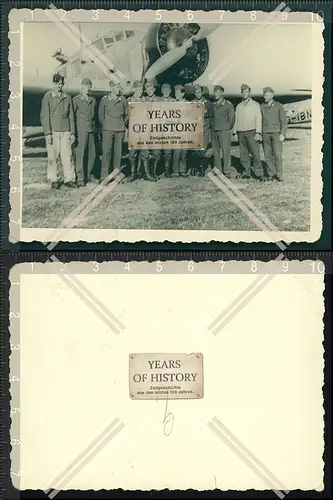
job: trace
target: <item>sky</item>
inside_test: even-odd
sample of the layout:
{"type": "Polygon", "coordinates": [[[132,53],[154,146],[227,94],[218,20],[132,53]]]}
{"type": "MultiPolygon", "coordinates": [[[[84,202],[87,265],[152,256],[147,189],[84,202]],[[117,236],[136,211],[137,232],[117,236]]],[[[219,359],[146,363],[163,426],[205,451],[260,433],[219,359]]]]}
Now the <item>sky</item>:
{"type": "MultiPolygon", "coordinates": [[[[241,80],[247,83],[247,78],[267,84],[272,85],[276,82],[283,86],[285,82],[291,88],[311,88],[311,73],[312,47],[311,24],[277,24],[266,27],[250,48],[246,46],[237,55],[237,67],[229,71],[228,79],[233,86],[241,80]]],[[[54,71],[59,63],[51,57],[56,49],[61,48],[67,56],[73,55],[79,48],[78,42],[69,37],[59,26],[52,22],[43,23],[24,23],[24,61],[23,76],[36,77],[49,77],[54,71]]],[[[215,52],[211,54],[209,71],[218,65],[221,59],[234,52],[241,43],[254,28],[250,25],[229,24],[219,27],[209,38],[210,47],[214,41],[215,52]]],[[[139,30],[145,32],[149,29],[149,24],[137,23],[81,23],[83,35],[92,41],[98,36],[115,29],[139,30]]]]}

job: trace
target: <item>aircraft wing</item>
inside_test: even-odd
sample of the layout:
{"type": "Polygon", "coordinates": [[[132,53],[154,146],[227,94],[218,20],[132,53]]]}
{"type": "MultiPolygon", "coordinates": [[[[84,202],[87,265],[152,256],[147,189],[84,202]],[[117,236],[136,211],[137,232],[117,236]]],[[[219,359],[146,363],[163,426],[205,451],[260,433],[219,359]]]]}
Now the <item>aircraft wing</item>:
{"type": "MultiPolygon", "coordinates": [[[[282,90],[278,89],[274,95],[274,99],[282,104],[296,103],[297,102],[312,99],[312,91],[309,89],[288,89],[282,90]]],[[[234,90],[226,89],[225,97],[234,104],[238,104],[241,100],[241,96],[239,90],[234,90]]],[[[263,94],[261,89],[255,89],[251,91],[251,97],[255,100],[259,102],[263,102],[263,94]]],[[[203,85],[203,92],[205,96],[210,98],[210,99],[214,100],[213,88],[203,85]]],[[[188,83],[185,87],[186,95],[191,98],[194,94],[193,85],[188,83]]]]}
{"type": "MultiPolygon", "coordinates": [[[[27,96],[38,95],[42,96],[53,88],[52,83],[49,79],[30,79],[24,78],[23,93],[27,96]]],[[[93,86],[92,89],[92,94],[97,96],[104,95],[109,91],[109,79],[92,79],[93,86]]],[[[76,79],[72,79],[69,83],[65,81],[64,91],[68,94],[73,96],[78,94],[80,91],[80,84],[81,78],[76,79]]]]}

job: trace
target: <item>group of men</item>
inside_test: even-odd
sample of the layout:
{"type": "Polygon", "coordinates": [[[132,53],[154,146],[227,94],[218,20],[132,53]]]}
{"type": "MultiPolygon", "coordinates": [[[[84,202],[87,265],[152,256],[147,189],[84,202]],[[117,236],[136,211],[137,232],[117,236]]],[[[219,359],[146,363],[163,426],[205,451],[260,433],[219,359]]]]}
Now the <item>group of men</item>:
{"type": "MultiPolygon", "coordinates": [[[[92,83],[89,78],[82,78],[80,93],[72,99],[63,91],[64,77],[56,73],[53,77],[54,88],[43,97],[41,112],[41,121],[46,139],[48,161],[47,176],[52,188],[59,189],[62,185],[57,166],[57,160],[61,158],[64,185],[73,188],[84,186],[88,182],[105,182],[113,170],[121,167],[122,151],[126,128],[128,127],[128,105],[132,102],[160,102],[185,101],[185,89],[181,84],[174,87],[174,97],[170,96],[173,88],[166,82],[161,87],[162,96],[156,96],[156,86],[154,81],[135,81],[133,85],[133,95],[127,99],[123,96],[121,85],[110,80],[110,92],[102,98],[97,109],[96,99],[91,95],[92,83]],[[96,138],[97,118],[102,126],[102,157],[100,178],[96,179],[92,174],[96,157],[96,138]],[[75,156],[73,153],[75,143],[75,156]]],[[[220,84],[214,87],[214,101],[205,98],[200,85],[194,85],[194,102],[204,102],[204,143],[202,149],[192,153],[190,173],[203,176],[213,156],[214,164],[226,176],[230,178],[232,173],[231,156],[232,139],[238,140],[240,149],[240,161],[243,168],[242,173],[235,176],[249,179],[251,175],[251,156],[253,160],[254,177],[260,181],[273,180],[283,181],[282,162],[282,144],[285,138],[287,125],[286,113],[282,105],[274,100],[274,91],[269,86],[263,89],[264,102],[261,106],[251,98],[251,88],[243,83],[241,87],[242,100],[235,108],[224,96],[224,89],[220,84]],[[259,143],[262,140],[268,175],[264,175],[260,156],[259,143]],[[222,150],[223,164],[221,160],[222,150]]],[[[158,150],[140,150],[130,149],[128,155],[132,172],[128,181],[135,181],[139,176],[139,171],[142,161],[144,172],[144,179],[151,181],[159,180],[158,166],[163,155],[164,163],[164,177],[171,177],[173,173],[179,177],[187,176],[187,159],[189,151],[168,149],[158,150]]]]}

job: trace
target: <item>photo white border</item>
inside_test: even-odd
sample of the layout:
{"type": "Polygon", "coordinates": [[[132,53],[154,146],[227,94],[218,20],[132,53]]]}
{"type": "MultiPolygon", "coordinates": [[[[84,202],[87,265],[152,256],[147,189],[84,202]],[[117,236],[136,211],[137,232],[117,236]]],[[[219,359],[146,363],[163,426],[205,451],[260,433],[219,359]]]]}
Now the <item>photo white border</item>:
{"type": "MultiPolygon", "coordinates": [[[[69,242],[85,241],[90,242],[125,242],[132,243],[141,241],[150,242],[220,242],[257,242],[272,243],[281,241],[296,242],[314,242],[319,239],[322,231],[322,195],[323,185],[322,178],[323,156],[322,152],[323,140],[323,110],[322,101],[323,97],[324,63],[323,59],[324,49],[323,31],[324,27],[323,20],[319,13],[303,12],[296,12],[288,15],[285,21],[273,21],[281,24],[301,22],[306,24],[311,23],[313,36],[312,67],[312,104],[312,123],[317,124],[312,128],[311,141],[311,198],[310,231],[222,231],[200,230],[92,229],[22,228],[22,181],[23,173],[22,150],[22,139],[18,145],[18,131],[10,131],[11,144],[10,149],[11,158],[20,151],[20,172],[15,169],[16,164],[10,161],[10,223],[9,240],[14,243],[19,241],[26,242],[38,241],[43,243],[64,241],[69,242]],[[17,186],[21,193],[13,192],[17,186]]],[[[130,22],[157,22],[157,16],[162,16],[162,21],[194,21],[200,23],[216,22],[224,11],[192,11],[142,10],[138,11],[86,10],[81,9],[66,12],[65,17],[74,22],[91,22],[98,13],[98,22],[122,22],[129,17],[130,22]],[[189,20],[189,15],[194,18],[189,20]]],[[[22,47],[24,23],[29,21],[38,22],[50,21],[45,10],[13,9],[9,16],[10,32],[20,29],[20,34],[9,34],[10,42],[9,61],[20,60],[20,67],[11,66],[10,77],[10,89],[14,94],[17,90],[17,72],[19,68],[20,90],[22,99],[23,70],[22,47]]],[[[267,22],[267,16],[273,14],[260,11],[256,12],[256,21],[250,21],[249,17],[252,11],[239,11],[234,13],[228,11],[223,13],[223,23],[246,23],[259,24],[263,21],[267,22]]],[[[14,99],[10,99],[9,124],[20,122],[22,131],[22,110],[21,99],[16,99],[20,103],[14,103],[14,99]]],[[[66,11],[59,9],[59,22],[66,11]]],[[[282,13],[278,11],[275,16],[282,13]]]]}

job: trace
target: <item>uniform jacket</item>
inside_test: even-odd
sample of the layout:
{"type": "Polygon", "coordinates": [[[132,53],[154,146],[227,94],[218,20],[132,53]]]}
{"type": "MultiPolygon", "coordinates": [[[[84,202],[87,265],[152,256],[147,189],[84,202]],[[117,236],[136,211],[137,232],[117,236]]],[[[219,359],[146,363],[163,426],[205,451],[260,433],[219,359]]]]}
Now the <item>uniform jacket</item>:
{"type": "Polygon", "coordinates": [[[274,101],[271,106],[266,103],[261,104],[262,120],[262,133],[277,133],[281,134],[286,135],[287,125],[287,120],[286,113],[281,103],[274,101]]]}
{"type": "Polygon", "coordinates": [[[204,97],[203,96],[199,99],[194,99],[193,103],[194,102],[203,102],[204,104],[204,129],[207,130],[211,128],[212,121],[213,115],[212,103],[204,97]]]}
{"type": "Polygon", "coordinates": [[[99,120],[102,126],[104,131],[117,131],[121,132],[125,131],[125,125],[128,120],[128,115],[127,102],[124,96],[120,96],[113,99],[109,93],[101,99],[99,107],[98,114],[99,120]]]}
{"type": "Polygon", "coordinates": [[[87,100],[83,95],[79,94],[73,98],[73,102],[74,114],[76,121],[76,127],[77,131],[91,132],[95,132],[96,112],[96,99],[92,96],[88,96],[87,100]]]}
{"type": "Polygon", "coordinates": [[[224,101],[220,100],[213,102],[213,130],[218,131],[225,131],[232,130],[235,120],[235,113],[234,108],[230,101],[225,99],[224,101]]]}
{"type": "Polygon", "coordinates": [[[236,108],[236,117],[234,126],[233,131],[234,133],[255,130],[256,133],[261,134],[262,130],[262,118],[261,111],[259,103],[250,98],[248,102],[243,101],[238,104],[236,108]]]}
{"type": "Polygon", "coordinates": [[[70,131],[71,133],[75,133],[75,126],[72,98],[63,92],[58,96],[54,91],[49,91],[43,97],[40,116],[41,122],[45,135],[51,134],[53,132],[61,132],[70,131]]]}

